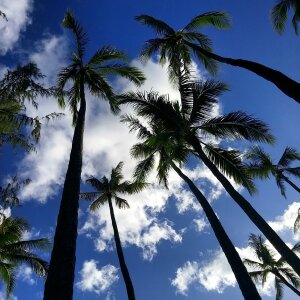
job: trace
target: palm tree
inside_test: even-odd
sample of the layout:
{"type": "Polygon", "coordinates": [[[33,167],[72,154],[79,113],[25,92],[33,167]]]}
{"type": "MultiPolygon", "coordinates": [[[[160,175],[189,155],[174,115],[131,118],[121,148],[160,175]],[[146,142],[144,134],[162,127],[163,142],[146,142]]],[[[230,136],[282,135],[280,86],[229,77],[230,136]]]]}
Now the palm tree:
{"type": "Polygon", "coordinates": [[[287,147],[283,153],[277,164],[273,163],[270,157],[261,147],[255,146],[250,149],[247,153],[246,156],[250,161],[248,168],[251,175],[256,176],[262,179],[269,179],[270,175],[273,175],[280,190],[282,195],[286,197],[284,182],[288,183],[290,186],[300,193],[300,188],[289,179],[286,174],[290,174],[299,178],[300,176],[300,167],[291,167],[291,163],[295,161],[300,161],[300,155],[294,148],[287,147]]]}
{"type": "Polygon", "coordinates": [[[182,84],[182,96],[181,103],[174,101],[169,101],[167,96],[159,96],[152,92],[149,97],[141,93],[126,93],[120,96],[122,103],[130,103],[138,116],[146,118],[151,124],[158,124],[165,133],[165,139],[172,139],[179,144],[184,143],[186,147],[192,150],[220,182],[231,197],[238,204],[251,220],[269,240],[285,260],[292,266],[296,273],[300,276],[300,260],[288,247],[271,227],[243,196],[237,192],[230,182],[224,175],[231,177],[236,181],[244,185],[250,193],[254,192],[255,188],[246,168],[241,162],[240,158],[235,151],[229,153],[223,149],[207,141],[208,136],[220,138],[243,139],[251,141],[267,142],[272,143],[273,139],[267,126],[259,120],[240,112],[233,112],[226,115],[216,117],[212,117],[213,112],[213,108],[217,101],[218,96],[224,91],[224,85],[211,81],[182,84]]]}
{"type": "Polygon", "coordinates": [[[46,89],[39,81],[44,77],[38,68],[35,63],[28,63],[27,65],[19,66],[14,71],[7,71],[4,76],[0,81],[0,149],[4,144],[9,144],[13,146],[22,146],[27,152],[33,149],[35,144],[39,141],[42,121],[59,118],[62,114],[56,113],[49,114],[41,118],[37,117],[30,117],[25,114],[26,110],[25,101],[29,101],[36,109],[39,105],[35,100],[37,96],[50,96],[54,92],[52,88],[46,89]],[[31,128],[31,134],[24,134],[24,126],[31,128]]]}
{"type": "Polygon", "coordinates": [[[293,10],[293,13],[292,24],[295,32],[298,36],[298,23],[300,20],[300,5],[299,1],[295,0],[277,0],[276,3],[271,12],[271,17],[274,28],[279,34],[282,34],[285,28],[286,22],[287,22],[288,14],[289,10],[293,10]]]}
{"type": "Polygon", "coordinates": [[[180,66],[185,67],[189,64],[191,59],[190,54],[191,49],[198,59],[203,63],[205,67],[210,73],[214,74],[216,70],[216,61],[239,67],[246,69],[271,82],[277,86],[283,93],[292,98],[300,104],[300,84],[278,71],[270,68],[258,63],[241,59],[235,59],[223,57],[212,52],[210,39],[205,35],[197,30],[205,25],[210,24],[218,28],[229,28],[230,22],[228,15],[223,12],[209,12],[197,16],[190,21],[183,29],[177,31],[163,21],[144,14],[135,18],[143,24],[151,27],[157,33],[158,37],[147,41],[141,53],[143,59],[147,59],[155,52],[160,51],[160,60],[163,64],[168,58],[169,64],[169,70],[178,70],[178,62],[180,62],[180,66]]]}
{"type": "Polygon", "coordinates": [[[111,75],[119,75],[128,79],[139,85],[144,81],[145,77],[138,69],[129,66],[125,64],[115,63],[114,60],[124,60],[125,56],[119,51],[110,47],[105,47],[98,50],[96,52],[86,64],[84,60],[84,56],[87,39],[86,33],[74,17],[71,12],[67,12],[62,23],[66,28],[70,29],[75,36],[76,46],[76,51],[72,53],[72,63],[59,72],[57,86],[60,94],[59,103],[63,106],[65,105],[64,96],[67,97],[69,107],[73,115],[73,123],[75,126],[69,163],[65,179],[55,235],[48,276],[45,285],[44,300],[62,299],[65,300],[72,299],[74,276],[78,215],[80,184],[80,180],[82,165],[82,153],[86,106],[85,86],[87,87],[90,93],[95,96],[108,100],[113,112],[118,112],[116,100],[112,88],[106,80],[106,76],[111,75]],[[68,82],[73,83],[67,92],[62,92],[68,82]]]}
{"type": "Polygon", "coordinates": [[[183,173],[176,163],[182,164],[185,160],[189,151],[185,148],[184,144],[175,144],[171,139],[167,139],[165,134],[157,125],[150,124],[151,130],[145,126],[136,118],[128,115],[122,117],[122,122],[126,122],[129,126],[131,131],[137,131],[137,135],[143,141],[132,147],[131,153],[133,157],[142,159],[136,167],[134,174],[135,181],[145,181],[145,178],[154,167],[155,159],[155,155],[159,155],[159,160],[157,168],[157,176],[159,183],[163,183],[167,188],[168,184],[168,174],[170,169],[174,170],[188,186],[203,209],[214,232],[216,237],[220,244],[236,278],[242,293],[245,299],[261,299],[240,257],[218,218],[207,200],[200,190],[196,186],[190,178],[183,173]]]}
{"type": "Polygon", "coordinates": [[[115,200],[116,206],[121,209],[122,208],[129,208],[129,205],[126,199],[120,197],[119,194],[131,194],[136,193],[140,191],[144,188],[146,184],[142,182],[135,182],[123,181],[123,177],[122,172],[123,162],[120,162],[116,167],[112,169],[110,179],[104,176],[100,181],[96,177],[91,177],[85,181],[89,184],[97,191],[95,192],[89,192],[81,193],[80,196],[82,199],[93,200],[92,204],[90,206],[90,210],[94,211],[104,204],[108,203],[109,207],[110,213],[114,234],[115,243],[121,270],[125,283],[129,300],[134,300],[135,298],[134,290],[131,278],[127,267],[125,261],[116,220],[115,217],[112,201],[115,200]]]}
{"type": "MultiPolygon", "coordinates": [[[[244,259],[244,263],[248,265],[253,271],[249,272],[250,275],[256,282],[261,281],[263,286],[266,281],[269,274],[275,275],[275,280],[276,300],[282,299],[283,293],[283,284],[290,288],[293,292],[300,296],[300,291],[296,289],[300,287],[300,280],[291,268],[287,266],[285,261],[282,258],[278,259],[275,258],[275,254],[266,244],[264,239],[261,235],[257,236],[255,234],[251,234],[249,238],[249,245],[254,251],[256,258],[259,260],[257,261],[249,259],[244,259]]],[[[300,243],[297,243],[291,250],[299,254],[300,248],[300,243]]]]}
{"type": "Polygon", "coordinates": [[[48,269],[48,263],[32,252],[33,249],[41,250],[48,249],[50,245],[49,240],[45,238],[30,240],[22,240],[23,234],[31,228],[28,223],[22,218],[7,217],[3,214],[1,214],[0,221],[0,277],[6,286],[7,299],[12,292],[15,285],[16,277],[14,270],[24,263],[29,265],[35,273],[42,277],[46,277],[48,269]]]}

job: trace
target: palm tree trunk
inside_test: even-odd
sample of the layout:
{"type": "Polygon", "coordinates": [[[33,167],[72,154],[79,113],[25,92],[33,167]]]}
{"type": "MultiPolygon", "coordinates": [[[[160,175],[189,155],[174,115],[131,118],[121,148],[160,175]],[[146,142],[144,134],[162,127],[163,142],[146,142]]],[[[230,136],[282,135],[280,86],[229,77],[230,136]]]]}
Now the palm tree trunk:
{"type": "Polygon", "coordinates": [[[274,273],[276,277],[277,277],[288,287],[295,293],[299,296],[300,296],[300,291],[298,290],[283,277],[279,272],[276,272],[274,273]]]}
{"type": "Polygon", "coordinates": [[[282,73],[278,71],[258,63],[246,60],[240,59],[235,59],[223,57],[205,50],[199,46],[187,41],[185,41],[186,44],[196,51],[197,51],[208,57],[220,62],[228,64],[233,66],[237,66],[248,70],[269,81],[276,85],[280,90],[288,96],[292,98],[297,102],[300,103],[300,83],[293,80],[282,73]]]}
{"type": "Polygon", "coordinates": [[[282,174],[281,173],[282,178],[292,187],[299,193],[300,193],[300,188],[296,185],[290,180],[289,179],[289,178],[282,174]]]}
{"type": "Polygon", "coordinates": [[[71,300],[73,296],[73,289],[76,255],[76,247],[77,233],[79,200],[81,171],[82,167],[82,159],[83,141],[86,105],[83,78],[80,83],[80,107],[73,137],[69,163],[65,179],[55,234],[48,275],[45,283],[44,300],[71,300]]]}
{"type": "Polygon", "coordinates": [[[121,270],[125,282],[128,298],[130,300],[135,300],[135,297],[134,290],[131,278],[125,262],[124,254],[123,253],[119,234],[115,217],[112,202],[110,197],[108,200],[112,224],[114,232],[114,236],[115,240],[117,253],[121,270]]]}
{"type": "Polygon", "coordinates": [[[295,253],[292,252],[289,248],[281,239],[277,234],[262,217],[251,205],[242,195],[238,193],[227,179],[207,157],[203,151],[199,142],[197,138],[193,138],[191,141],[191,144],[199,156],[202,161],[210,170],[213,174],[220,182],[225,189],[232,198],[242,209],[250,219],[254,223],[270,242],[279,253],[294,270],[300,277],[300,260],[295,253]]]}
{"type": "Polygon", "coordinates": [[[171,161],[171,166],[176,172],[188,185],[190,189],[193,193],[197,199],[209,221],[211,225],[216,237],[219,242],[222,249],[229,263],[244,297],[244,299],[254,300],[255,299],[261,299],[261,298],[242,261],[238,253],[235,248],[224,229],[221,223],[215,214],[212,208],[207,200],[201,192],[189,178],[171,161]]]}

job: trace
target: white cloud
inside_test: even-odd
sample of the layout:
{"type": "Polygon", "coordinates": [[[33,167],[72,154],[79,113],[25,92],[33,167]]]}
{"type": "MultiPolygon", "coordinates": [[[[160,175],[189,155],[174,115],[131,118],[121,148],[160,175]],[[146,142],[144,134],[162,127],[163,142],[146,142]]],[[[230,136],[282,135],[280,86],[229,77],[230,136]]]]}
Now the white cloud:
{"type": "Polygon", "coordinates": [[[16,274],[17,278],[29,284],[29,285],[33,285],[37,282],[36,281],[33,277],[34,276],[33,271],[29,266],[23,265],[19,267],[16,274]]]}
{"type": "Polygon", "coordinates": [[[300,202],[293,202],[293,203],[289,205],[282,215],[275,217],[275,220],[273,221],[268,222],[271,227],[278,233],[284,235],[285,239],[291,242],[298,242],[300,237],[300,234],[295,234],[293,233],[294,223],[298,215],[298,210],[300,207],[300,202]]]}
{"type": "MultiPolygon", "coordinates": [[[[222,294],[227,287],[236,287],[236,279],[227,260],[223,251],[220,249],[212,253],[211,258],[203,261],[187,261],[183,266],[178,268],[176,272],[175,278],[171,281],[171,285],[175,287],[177,293],[187,296],[189,288],[193,285],[198,285],[208,291],[214,291],[222,294]]],[[[274,293],[274,276],[269,275],[263,287],[260,283],[257,283],[257,287],[260,294],[268,296],[272,296],[274,293]]],[[[235,247],[242,259],[248,258],[256,260],[254,253],[250,247],[240,248],[235,247]]]]}
{"type": "Polygon", "coordinates": [[[200,219],[195,219],[193,220],[196,225],[196,230],[199,232],[203,231],[208,225],[208,224],[204,218],[198,218],[200,219]]]}
{"type": "Polygon", "coordinates": [[[97,265],[97,261],[94,260],[84,261],[83,267],[80,272],[80,277],[81,275],[80,281],[75,284],[80,290],[85,291],[94,292],[100,294],[108,290],[114,283],[118,281],[119,278],[117,274],[119,270],[115,266],[111,265],[106,265],[98,270],[97,265]]]}
{"type": "Polygon", "coordinates": [[[6,0],[2,0],[0,3],[0,10],[6,14],[8,21],[5,21],[2,17],[0,20],[0,54],[4,55],[15,46],[18,41],[20,37],[21,32],[26,30],[27,25],[31,23],[30,13],[31,13],[33,6],[33,0],[20,0],[16,1],[6,0]]]}

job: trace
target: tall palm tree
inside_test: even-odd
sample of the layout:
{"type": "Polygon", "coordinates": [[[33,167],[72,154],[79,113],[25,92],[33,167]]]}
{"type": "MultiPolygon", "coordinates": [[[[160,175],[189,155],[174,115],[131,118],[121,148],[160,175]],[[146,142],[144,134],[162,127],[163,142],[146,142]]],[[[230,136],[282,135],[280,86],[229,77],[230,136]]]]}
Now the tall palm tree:
{"type": "Polygon", "coordinates": [[[224,175],[231,177],[236,181],[244,185],[251,194],[255,189],[244,164],[240,164],[240,160],[235,152],[229,153],[207,141],[208,136],[220,138],[245,139],[250,141],[273,142],[273,138],[267,126],[259,120],[240,112],[233,112],[226,115],[216,117],[212,117],[214,104],[217,102],[217,97],[221,94],[224,89],[220,83],[208,81],[199,83],[187,83],[182,86],[183,95],[181,103],[174,101],[169,101],[167,96],[163,97],[152,92],[148,98],[145,94],[139,93],[126,93],[120,96],[122,103],[130,103],[138,116],[146,118],[151,124],[158,124],[166,134],[165,139],[174,139],[178,144],[185,143],[187,148],[191,148],[219,181],[234,201],[238,204],[251,220],[269,240],[285,260],[292,266],[296,273],[300,276],[300,260],[289,248],[263,218],[241,194],[237,192],[230,182],[224,175]]]}
{"type": "Polygon", "coordinates": [[[229,28],[230,22],[228,15],[223,12],[209,12],[197,16],[190,21],[183,29],[177,31],[163,21],[144,14],[135,18],[143,24],[149,26],[157,33],[158,37],[147,41],[143,49],[141,54],[144,59],[148,58],[155,52],[160,51],[161,56],[160,60],[163,64],[168,58],[169,64],[169,70],[178,70],[178,61],[182,67],[191,62],[190,49],[194,52],[197,58],[203,63],[205,67],[210,73],[214,74],[216,70],[216,62],[226,63],[233,66],[237,66],[246,69],[271,82],[277,86],[283,93],[292,98],[300,104],[300,84],[278,71],[258,63],[241,59],[235,59],[223,57],[212,52],[211,47],[211,40],[205,35],[198,31],[205,25],[210,24],[218,28],[229,28]]]}
{"type": "Polygon", "coordinates": [[[45,285],[44,300],[62,299],[65,300],[72,299],[74,276],[78,215],[80,184],[80,180],[82,165],[82,154],[84,127],[85,121],[86,103],[85,88],[87,88],[92,95],[108,100],[113,112],[118,112],[116,100],[112,88],[106,80],[106,76],[111,75],[119,75],[128,79],[139,85],[144,81],[145,77],[139,70],[126,64],[115,63],[116,60],[124,61],[125,57],[122,52],[116,50],[110,47],[105,47],[98,50],[86,63],[84,59],[85,48],[87,40],[87,35],[83,29],[73,16],[71,12],[67,12],[62,24],[74,34],[76,43],[76,50],[72,54],[72,60],[69,66],[62,69],[58,76],[57,88],[60,94],[59,103],[64,106],[65,103],[63,95],[67,97],[69,107],[73,115],[73,123],[75,126],[69,163],[65,179],[55,235],[48,276],[45,285]],[[62,92],[68,82],[72,84],[70,88],[67,92],[62,92]]]}
{"type": "Polygon", "coordinates": [[[215,213],[207,200],[200,190],[196,186],[190,178],[183,173],[176,163],[182,164],[185,160],[189,152],[183,144],[175,144],[171,139],[167,139],[165,134],[157,125],[150,124],[151,129],[143,125],[137,118],[128,115],[122,117],[122,121],[127,123],[132,131],[137,131],[137,135],[143,141],[132,147],[131,153],[133,157],[142,159],[138,164],[135,170],[134,177],[137,181],[145,181],[145,178],[154,167],[155,154],[159,156],[159,160],[157,168],[157,175],[159,183],[163,183],[167,188],[168,184],[168,174],[170,169],[174,170],[188,186],[201,206],[208,220],[211,225],[217,239],[231,267],[243,295],[245,299],[261,299],[239,255],[215,213]]]}
{"type": "Polygon", "coordinates": [[[298,36],[298,23],[300,20],[300,4],[298,0],[277,0],[276,5],[272,8],[271,15],[272,22],[275,30],[280,34],[282,34],[285,28],[286,22],[287,22],[288,14],[290,10],[293,11],[292,24],[295,32],[298,36]]]}
{"type": "Polygon", "coordinates": [[[91,177],[85,181],[94,188],[97,192],[89,192],[81,193],[80,196],[82,199],[93,200],[89,210],[94,211],[104,204],[108,203],[109,207],[112,224],[114,233],[114,237],[120,266],[121,270],[125,283],[129,300],[134,300],[135,298],[134,288],[132,282],[125,260],[122,248],[118,229],[113,207],[112,201],[115,200],[116,206],[120,208],[129,208],[128,202],[123,198],[121,198],[119,194],[131,194],[136,193],[140,191],[144,188],[146,184],[142,182],[135,182],[123,181],[123,177],[122,172],[123,162],[120,162],[116,167],[112,169],[110,179],[104,176],[100,181],[96,177],[91,177]]]}
{"type": "MultiPolygon", "coordinates": [[[[261,281],[263,286],[266,281],[269,274],[275,275],[275,280],[276,300],[282,299],[283,293],[283,284],[290,288],[293,292],[300,296],[300,291],[296,288],[300,288],[300,280],[299,278],[290,267],[287,266],[285,261],[282,258],[278,259],[275,258],[275,254],[266,244],[264,238],[260,235],[251,234],[249,238],[249,245],[254,251],[256,257],[258,261],[250,259],[244,259],[244,263],[250,267],[253,271],[249,272],[250,275],[256,282],[261,281]]],[[[300,248],[300,243],[297,243],[291,250],[299,254],[300,248]]]]}
{"type": "Polygon", "coordinates": [[[295,149],[288,147],[285,150],[276,165],[272,160],[270,156],[262,148],[255,146],[250,149],[245,156],[251,161],[247,165],[247,166],[251,175],[256,176],[262,179],[269,179],[270,175],[274,176],[277,184],[283,196],[286,197],[284,182],[288,183],[290,186],[300,193],[300,188],[288,178],[286,174],[289,174],[300,178],[300,167],[292,167],[291,164],[295,161],[300,161],[300,155],[295,149]]]}
{"type": "Polygon", "coordinates": [[[32,252],[33,249],[44,250],[49,248],[50,244],[48,239],[44,238],[32,240],[23,240],[23,236],[26,231],[30,229],[29,224],[24,219],[20,218],[7,217],[3,214],[1,214],[0,219],[0,278],[6,286],[6,291],[7,299],[12,292],[16,281],[15,269],[24,263],[29,265],[35,273],[42,277],[46,277],[48,269],[48,263],[32,252]]]}

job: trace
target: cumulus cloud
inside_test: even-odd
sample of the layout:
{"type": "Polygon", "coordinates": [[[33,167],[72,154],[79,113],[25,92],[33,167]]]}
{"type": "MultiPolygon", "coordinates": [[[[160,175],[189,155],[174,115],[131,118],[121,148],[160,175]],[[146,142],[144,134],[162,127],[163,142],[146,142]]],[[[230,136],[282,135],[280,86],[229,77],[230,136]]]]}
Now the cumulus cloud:
{"type": "MultiPolygon", "coordinates": [[[[171,285],[175,287],[177,293],[187,296],[189,288],[192,286],[199,286],[208,291],[213,291],[219,293],[223,293],[226,288],[236,286],[236,279],[226,258],[222,250],[220,249],[211,253],[211,257],[209,259],[201,261],[188,261],[176,270],[175,278],[171,281],[171,285]]],[[[268,296],[272,296],[274,293],[274,277],[271,273],[267,278],[266,282],[263,287],[260,283],[256,284],[260,294],[268,296]]],[[[247,258],[257,260],[252,249],[249,246],[244,248],[235,247],[242,259],[247,258]]]]}
{"type": "Polygon", "coordinates": [[[193,220],[196,226],[196,230],[199,232],[203,231],[208,225],[208,224],[204,218],[198,218],[200,219],[195,219],[193,220]]]}
{"type": "Polygon", "coordinates": [[[80,281],[75,284],[80,290],[85,291],[94,292],[100,294],[106,292],[114,283],[118,281],[119,278],[117,274],[119,270],[115,266],[108,264],[99,269],[97,267],[97,261],[93,260],[89,260],[84,262],[83,266],[80,272],[80,277],[81,275],[80,281]]]}
{"type": "Polygon", "coordinates": [[[18,41],[20,37],[21,32],[26,30],[27,25],[31,23],[30,13],[31,13],[33,6],[33,0],[17,0],[19,1],[2,0],[0,3],[0,11],[6,14],[8,21],[7,21],[2,18],[0,20],[0,54],[4,55],[15,46],[18,41]]]}
{"type": "Polygon", "coordinates": [[[298,242],[300,237],[300,234],[295,234],[293,233],[294,223],[298,215],[298,211],[300,207],[300,202],[293,202],[293,203],[289,205],[282,215],[275,217],[275,220],[273,221],[268,222],[271,227],[278,233],[284,235],[285,239],[291,242],[298,242]]]}

